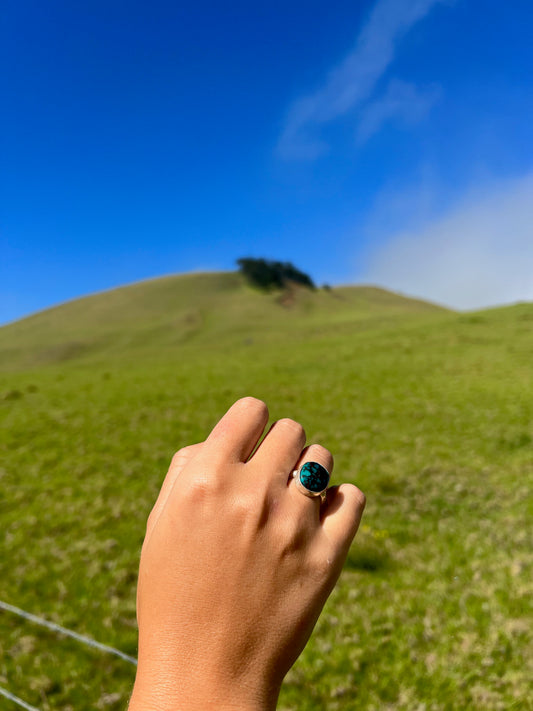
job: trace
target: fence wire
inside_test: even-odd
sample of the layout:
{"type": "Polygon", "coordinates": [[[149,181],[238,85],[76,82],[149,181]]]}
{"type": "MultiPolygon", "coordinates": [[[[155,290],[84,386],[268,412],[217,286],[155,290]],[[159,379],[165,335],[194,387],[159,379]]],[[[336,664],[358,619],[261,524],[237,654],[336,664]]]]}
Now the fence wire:
{"type": "Polygon", "coordinates": [[[37,708],[28,704],[10,692],[2,687],[0,687],[0,695],[4,697],[13,702],[22,708],[26,709],[28,711],[40,711],[37,708]]]}
{"type": "Polygon", "coordinates": [[[0,601],[0,609],[10,612],[29,621],[61,634],[72,638],[85,645],[116,656],[132,664],[137,665],[136,659],[113,647],[103,644],[85,636],[42,618],[27,612],[19,608],[2,601],[0,601]]]}
{"type": "MultiPolygon", "coordinates": [[[[71,638],[87,646],[118,657],[134,665],[138,665],[136,659],[113,647],[101,643],[86,636],[77,633],[53,622],[49,621],[3,601],[0,601],[0,609],[18,616],[26,620],[60,634],[71,638]]],[[[37,708],[28,704],[4,688],[0,686],[0,695],[11,701],[27,711],[40,711],[37,708]]]]}

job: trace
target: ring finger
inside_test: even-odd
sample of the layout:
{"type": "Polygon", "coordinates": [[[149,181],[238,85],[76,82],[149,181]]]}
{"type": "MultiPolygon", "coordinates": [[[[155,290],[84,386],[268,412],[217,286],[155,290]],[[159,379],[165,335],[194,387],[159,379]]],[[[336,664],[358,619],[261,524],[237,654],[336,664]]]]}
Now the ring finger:
{"type": "MultiPolygon", "coordinates": [[[[320,519],[320,507],[321,499],[320,495],[314,496],[307,496],[301,489],[295,477],[291,476],[288,486],[292,501],[292,504],[301,510],[310,512],[314,520],[318,523],[320,519]]],[[[330,474],[332,473],[334,462],[332,454],[324,447],[318,444],[314,444],[307,447],[303,450],[295,468],[297,472],[307,463],[315,462],[325,469],[330,474]]]]}

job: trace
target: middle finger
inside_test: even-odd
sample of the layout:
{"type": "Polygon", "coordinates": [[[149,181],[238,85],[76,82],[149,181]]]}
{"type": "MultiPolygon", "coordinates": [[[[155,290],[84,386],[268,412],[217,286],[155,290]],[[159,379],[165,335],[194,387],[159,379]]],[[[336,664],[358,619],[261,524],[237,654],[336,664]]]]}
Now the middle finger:
{"type": "Polygon", "coordinates": [[[285,488],[289,476],[300,456],[305,443],[306,434],[303,428],[300,424],[293,420],[286,418],[274,423],[249,462],[259,475],[268,477],[277,488],[285,488]]]}

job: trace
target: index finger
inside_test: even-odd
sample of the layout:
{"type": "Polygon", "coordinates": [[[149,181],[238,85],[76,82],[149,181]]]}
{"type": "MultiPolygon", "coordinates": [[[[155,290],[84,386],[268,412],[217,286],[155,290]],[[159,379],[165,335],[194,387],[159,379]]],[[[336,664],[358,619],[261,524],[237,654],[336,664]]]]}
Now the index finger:
{"type": "Polygon", "coordinates": [[[268,421],[269,414],[266,404],[260,400],[252,397],[246,397],[239,400],[230,408],[213,429],[205,443],[204,452],[210,452],[214,457],[237,462],[246,462],[260,438],[268,421]]]}

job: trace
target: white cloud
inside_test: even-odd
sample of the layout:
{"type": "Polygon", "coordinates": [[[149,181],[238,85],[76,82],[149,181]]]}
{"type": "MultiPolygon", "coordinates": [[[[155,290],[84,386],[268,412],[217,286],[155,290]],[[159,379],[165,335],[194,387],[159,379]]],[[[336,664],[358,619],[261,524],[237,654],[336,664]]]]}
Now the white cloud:
{"type": "Polygon", "coordinates": [[[378,0],[360,33],[353,48],[341,63],[331,70],[325,82],[317,91],[299,99],[290,107],[284,129],[278,144],[278,152],[282,157],[313,159],[327,151],[327,145],[318,135],[320,127],[344,115],[368,99],[377,83],[393,60],[396,44],[411,27],[420,20],[436,5],[445,0],[378,0]]]}
{"type": "Polygon", "coordinates": [[[389,84],[383,96],[363,106],[359,115],[359,122],[356,133],[357,143],[362,144],[381,129],[382,125],[392,119],[399,118],[404,124],[411,125],[417,123],[425,118],[440,96],[439,88],[433,87],[421,93],[413,84],[394,79],[389,84]]]}
{"type": "Polygon", "coordinates": [[[471,309],[519,301],[533,301],[533,172],[524,177],[494,185],[482,195],[471,196],[446,214],[426,223],[423,227],[391,236],[370,255],[369,266],[363,277],[365,281],[461,309],[471,309]]]}

